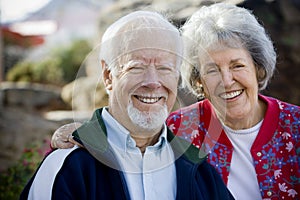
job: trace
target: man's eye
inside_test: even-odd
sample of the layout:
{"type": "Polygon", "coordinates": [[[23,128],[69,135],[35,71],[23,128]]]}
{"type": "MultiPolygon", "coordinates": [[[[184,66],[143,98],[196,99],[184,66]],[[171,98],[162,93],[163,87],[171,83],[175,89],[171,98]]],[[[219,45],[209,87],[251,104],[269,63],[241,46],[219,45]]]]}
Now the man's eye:
{"type": "Polygon", "coordinates": [[[131,66],[130,68],[129,66],[127,70],[132,73],[142,73],[145,69],[145,67],[141,66],[131,66]]]}
{"type": "Polygon", "coordinates": [[[173,70],[173,68],[168,66],[158,66],[157,69],[158,70],[162,72],[172,72],[173,70]]]}

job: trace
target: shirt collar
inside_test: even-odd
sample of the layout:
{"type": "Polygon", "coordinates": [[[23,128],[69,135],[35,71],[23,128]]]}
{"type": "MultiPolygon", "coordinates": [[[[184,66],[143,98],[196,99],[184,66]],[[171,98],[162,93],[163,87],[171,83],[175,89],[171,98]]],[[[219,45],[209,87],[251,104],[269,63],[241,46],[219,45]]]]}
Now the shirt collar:
{"type": "MultiPolygon", "coordinates": [[[[102,118],[105,124],[107,131],[107,138],[109,143],[114,147],[116,147],[126,152],[130,149],[137,149],[135,141],[130,135],[130,132],[123,126],[108,112],[108,108],[106,106],[103,110],[102,114],[102,118]]],[[[165,144],[167,140],[167,128],[165,123],[164,122],[162,132],[157,143],[150,147],[148,149],[155,150],[162,148],[165,144]]]]}

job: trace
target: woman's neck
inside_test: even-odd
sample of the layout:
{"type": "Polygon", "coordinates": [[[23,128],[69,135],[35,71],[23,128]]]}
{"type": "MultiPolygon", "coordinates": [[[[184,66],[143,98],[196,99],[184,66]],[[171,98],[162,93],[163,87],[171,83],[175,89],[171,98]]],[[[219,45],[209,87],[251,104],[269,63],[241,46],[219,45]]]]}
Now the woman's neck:
{"type": "Polygon", "coordinates": [[[258,101],[256,108],[248,115],[247,116],[240,119],[235,118],[233,119],[229,119],[227,116],[224,121],[220,118],[223,123],[227,126],[234,130],[237,130],[248,129],[255,126],[257,124],[264,118],[266,112],[267,106],[263,101],[259,100],[258,101]]]}

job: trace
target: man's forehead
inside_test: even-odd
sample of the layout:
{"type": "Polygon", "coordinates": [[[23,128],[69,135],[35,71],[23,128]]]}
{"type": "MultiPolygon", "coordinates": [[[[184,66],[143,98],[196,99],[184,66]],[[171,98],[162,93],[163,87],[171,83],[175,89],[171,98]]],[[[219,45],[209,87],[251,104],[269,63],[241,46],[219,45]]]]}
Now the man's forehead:
{"type": "Polygon", "coordinates": [[[127,51],[132,51],[138,49],[156,49],[175,52],[178,51],[181,39],[178,33],[173,31],[159,28],[148,28],[144,29],[140,29],[134,30],[127,32],[122,33],[123,37],[124,45],[125,46],[127,51]]]}
{"type": "Polygon", "coordinates": [[[172,52],[167,50],[155,48],[142,48],[140,49],[134,50],[130,52],[124,54],[121,57],[124,62],[132,60],[140,61],[144,62],[143,61],[155,60],[157,62],[176,62],[176,58],[177,56],[175,52],[172,52]]]}
{"type": "Polygon", "coordinates": [[[166,56],[175,55],[175,52],[166,49],[154,48],[142,48],[138,49],[135,49],[128,52],[123,55],[128,55],[132,57],[136,57],[147,56],[147,55],[152,56],[166,56]]]}

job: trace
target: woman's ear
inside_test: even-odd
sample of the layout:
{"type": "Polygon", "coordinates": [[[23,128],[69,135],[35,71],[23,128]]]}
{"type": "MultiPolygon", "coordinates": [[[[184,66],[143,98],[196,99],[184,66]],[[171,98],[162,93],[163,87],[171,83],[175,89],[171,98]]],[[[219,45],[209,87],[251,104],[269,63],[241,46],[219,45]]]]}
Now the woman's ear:
{"type": "Polygon", "coordinates": [[[103,80],[106,90],[111,90],[112,88],[112,75],[110,69],[108,69],[108,67],[105,61],[103,60],[101,60],[102,72],[102,76],[103,80]]]}

